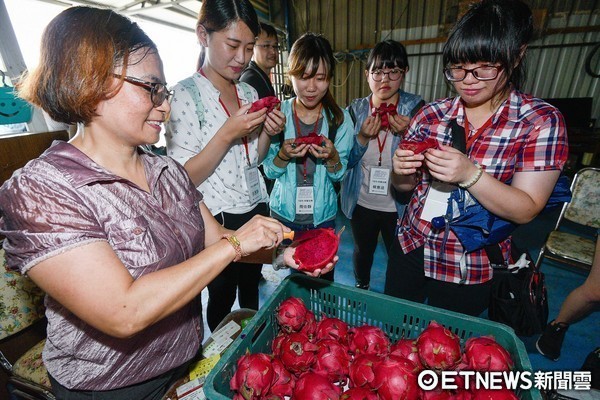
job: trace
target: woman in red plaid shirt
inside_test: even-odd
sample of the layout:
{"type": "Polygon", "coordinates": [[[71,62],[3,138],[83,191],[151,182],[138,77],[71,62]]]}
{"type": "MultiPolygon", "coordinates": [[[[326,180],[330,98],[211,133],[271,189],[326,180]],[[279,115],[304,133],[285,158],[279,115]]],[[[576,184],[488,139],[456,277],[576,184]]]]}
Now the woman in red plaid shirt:
{"type": "MultiPolygon", "coordinates": [[[[427,105],[415,116],[404,140],[421,141],[432,137],[438,142],[439,148],[431,148],[420,154],[399,148],[393,157],[394,183],[397,190],[414,192],[399,226],[397,243],[402,251],[389,251],[399,256],[388,259],[385,293],[471,315],[479,315],[487,308],[491,284],[492,269],[484,249],[466,252],[456,235],[446,226],[433,228],[431,218],[445,215],[450,191],[459,188],[467,200],[474,199],[492,214],[516,224],[523,224],[532,220],[544,207],[567,159],[568,149],[564,120],[557,109],[541,100],[518,91],[525,77],[523,61],[527,45],[533,33],[532,14],[528,6],[517,0],[484,0],[471,8],[458,22],[451,32],[443,50],[444,75],[458,93],[457,97],[436,101],[427,105]]],[[[510,253],[510,237],[498,243],[506,260],[510,253]]]]}

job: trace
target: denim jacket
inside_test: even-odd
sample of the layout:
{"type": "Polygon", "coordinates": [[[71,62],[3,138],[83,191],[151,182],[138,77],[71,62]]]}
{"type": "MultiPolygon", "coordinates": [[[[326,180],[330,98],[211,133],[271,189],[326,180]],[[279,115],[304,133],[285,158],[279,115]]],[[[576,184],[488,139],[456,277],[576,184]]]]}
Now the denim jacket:
{"type": "MultiPolygon", "coordinates": [[[[315,226],[334,218],[337,213],[337,194],[332,183],[341,181],[345,173],[348,161],[348,157],[352,144],[354,127],[348,111],[344,110],[344,120],[337,130],[334,143],[341,162],[341,169],[335,172],[328,171],[322,161],[317,162],[314,179],[314,211],[313,216],[315,226]]],[[[263,169],[267,178],[276,180],[270,196],[270,208],[277,214],[285,218],[290,222],[294,221],[296,213],[296,195],[297,187],[295,162],[289,162],[285,168],[280,168],[273,163],[274,159],[280,149],[280,141],[274,138],[271,143],[268,153],[263,162],[263,169]]],[[[296,133],[295,128],[292,104],[295,99],[292,98],[281,103],[281,110],[286,117],[287,122],[283,134],[285,139],[295,138],[296,133]]],[[[329,137],[329,126],[325,118],[320,132],[324,136],[329,137]]],[[[321,111],[324,119],[326,110],[321,111]]]]}
{"type": "MultiPolygon", "coordinates": [[[[360,186],[363,179],[363,173],[360,167],[360,162],[369,145],[364,146],[357,140],[357,136],[365,119],[371,114],[370,101],[372,94],[366,97],[353,100],[347,109],[354,117],[354,134],[353,145],[348,160],[347,172],[343,180],[341,188],[341,205],[342,211],[347,218],[351,219],[352,215],[357,203],[360,190],[360,186]]],[[[417,105],[423,102],[421,96],[405,92],[400,89],[400,100],[397,107],[397,113],[401,115],[409,115],[411,112],[410,118],[418,111],[417,105]]],[[[404,202],[400,201],[399,195],[392,187],[392,195],[395,199],[396,207],[399,217],[403,214],[405,206],[404,202]]],[[[401,140],[400,134],[394,134],[391,149],[390,157],[392,157],[401,140]]]]}

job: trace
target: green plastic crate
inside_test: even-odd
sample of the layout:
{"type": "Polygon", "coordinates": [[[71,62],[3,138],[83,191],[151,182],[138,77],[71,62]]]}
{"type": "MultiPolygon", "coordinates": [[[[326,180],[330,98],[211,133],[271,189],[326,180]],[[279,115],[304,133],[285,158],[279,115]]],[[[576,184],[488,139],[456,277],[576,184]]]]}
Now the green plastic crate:
{"type": "MultiPolygon", "coordinates": [[[[292,274],[285,279],[240,335],[229,347],[207,377],[204,387],[206,397],[212,400],[233,398],[233,394],[228,385],[234,373],[237,361],[246,351],[271,353],[271,343],[278,330],[275,311],[281,302],[291,296],[301,298],[309,309],[314,312],[319,321],[323,313],[328,316],[336,316],[352,326],[360,326],[366,324],[377,326],[384,330],[393,342],[401,337],[416,338],[434,319],[458,335],[462,343],[472,336],[493,335],[497,341],[509,351],[515,362],[517,369],[523,371],[533,371],[528,356],[523,344],[511,328],[498,323],[396,298],[389,296],[309,277],[302,274],[292,274]]],[[[518,395],[523,399],[543,399],[538,389],[533,388],[518,395]]]]}

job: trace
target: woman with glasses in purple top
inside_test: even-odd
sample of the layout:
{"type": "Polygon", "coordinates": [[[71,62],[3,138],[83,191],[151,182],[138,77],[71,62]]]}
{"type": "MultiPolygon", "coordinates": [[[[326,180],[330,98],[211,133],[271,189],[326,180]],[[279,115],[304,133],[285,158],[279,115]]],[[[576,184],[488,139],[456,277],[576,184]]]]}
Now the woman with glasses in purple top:
{"type": "Polygon", "coordinates": [[[143,152],[139,146],[156,142],[170,110],[162,63],[155,45],[135,23],[113,11],[87,7],[68,8],[51,21],[43,34],[40,65],[20,85],[20,96],[44,109],[55,121],[78,124],[78,133],[68,142],[55,142],[45,153],[14,174],[0,189],[0,233],[6,237],[4,245],[8,266],[27,275],[46,292],[47,339],[42,356],[57,399],[160,399],[172,382],[187,373],[187,364],[199,351],[204,336],[199,292],[233,260],[266,261],[254,252],[271,248],[280,243],[287,228],[271,218],[257,216],[235,231],[224,229],[212,216],[185,170],[172,159],[143,152]]]}

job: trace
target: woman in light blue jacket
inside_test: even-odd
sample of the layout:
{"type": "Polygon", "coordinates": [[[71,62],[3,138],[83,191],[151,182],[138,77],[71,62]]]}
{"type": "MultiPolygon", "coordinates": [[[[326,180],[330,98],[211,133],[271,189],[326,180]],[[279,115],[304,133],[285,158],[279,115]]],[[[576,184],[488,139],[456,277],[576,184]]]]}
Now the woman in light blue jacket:
{"type": "MultiPolygon", "coordinates": [[[[322,36],[308,32],[298,39],[291,48],[289,59],[289,74],[296,97],[282,103],[281,109],[287,121],[282,140],[273,139],[263,165],[265,176],[276,181],[270,196],[271,215],[295,231],[326,227],[334,229],[337,210],[337,194],[333,183],[341,181],[346,170],[348,154],[352,145],[354,128],[349,114],[337,105],[329,89],[335,65],[335,61],[330,43],[322,36]],[[311,144],[295,144],[297,138],[316,135],[323,136],[311,144]]],[[[333,281],[333,271],[321,277],[333,281]]]]}
{"type": "Polygon", "coordinates": [[[354,133],[353,146],[348,159],[348,169],[342,184],[341,197],[341,206],[344,213],[351,221],[355,243],[353,259],[356,287],[368,289],[370,285],[370,272],[380,232],[388,252],[395,237],[395,231],[398,217],[403,215],[405,194],[401,198],[391,184],[392,157],[411,118],[424,103],[420,96],[402,91],[400,87],[409,68],[406,50],[400,42],[387,40],[377,44],[371,51],[368,57],[365,75],[372,93],[367,97],[354,100],[348,108],[354,122],[354,133]],[[396,115],[385,113],[390,111],[395,110],[396,115]]]}

